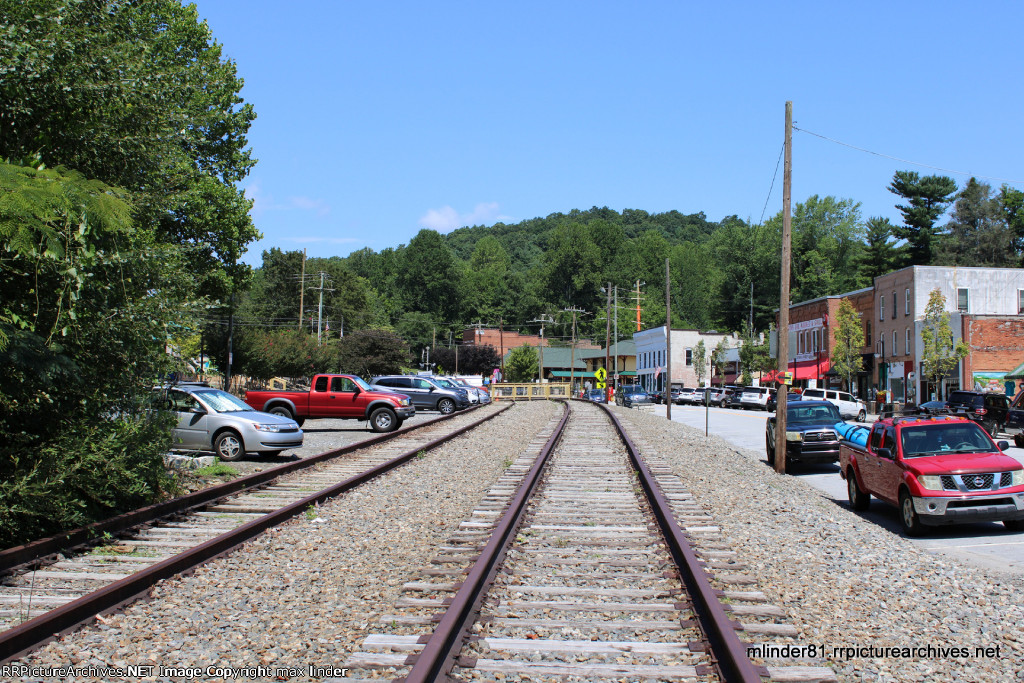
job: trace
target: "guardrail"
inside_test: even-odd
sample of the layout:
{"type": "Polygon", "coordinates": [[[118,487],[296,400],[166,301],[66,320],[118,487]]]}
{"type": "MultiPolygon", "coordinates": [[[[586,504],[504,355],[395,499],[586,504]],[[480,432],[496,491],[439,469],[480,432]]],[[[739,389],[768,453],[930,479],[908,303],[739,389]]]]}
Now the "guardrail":
{"type": "Polygon", "coordinates": [[[492,383],[490,387],[491,396],[493,401],[506,400],[545,400],[549,399],[564,400],[571,398],[571,385],[567,383],[492,383]]]}

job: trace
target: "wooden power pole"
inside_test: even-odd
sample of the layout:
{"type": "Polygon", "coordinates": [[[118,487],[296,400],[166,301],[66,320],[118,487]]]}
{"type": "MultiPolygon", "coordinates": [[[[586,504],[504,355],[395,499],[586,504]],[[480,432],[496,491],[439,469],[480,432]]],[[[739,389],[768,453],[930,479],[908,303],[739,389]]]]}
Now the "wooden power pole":
{"type": "MultiPolygon", "coordinates": [[[[788,349],[791,249],[791,184],[792,162],[792,101],[787,101],[785,107],[785,146],[783,192],[783,226],[781,260],[780,305],[779,312],[777,373],[787,372],[789,348],[788,349]]],[[[786,471],[787,441],[786,437],[787,419],[787,397],[788,385],[780,382],[777,389],[775,447],[775,470],[783,475],[786,471]]]]}
{"type": "Polygon", "coordinates": [[[672,418],[671,413],[672,408],[671,391],[671,357],[671,313],[670,290],[670,263],[668,258],[666,258],[666,277],[665,290],[666,312],[666,368],[665,391],[666,417],[670,422],[672,418]]]}

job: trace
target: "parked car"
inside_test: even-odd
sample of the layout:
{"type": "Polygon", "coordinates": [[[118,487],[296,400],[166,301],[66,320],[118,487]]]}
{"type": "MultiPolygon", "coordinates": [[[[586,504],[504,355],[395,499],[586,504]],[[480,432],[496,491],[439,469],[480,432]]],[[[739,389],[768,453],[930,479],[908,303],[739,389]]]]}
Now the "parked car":
{"type": "Polygon", "coordinates": [[[683,387],[679,392],[678,397],[674,398],[674,402],[681,405],[686,404],[691,404],[697,402],[695,397],[697,390],[692,387],[683,387]]]}
{"type": "Polygon", "coordinates": [[[607,395],[605,390],[601,389],[592,389],[587,393],[586,400],[588,400],[597,403],[607,403],[607,395]]]}
{"type": "Polygon", "coordinates": [[[964,416],[913,416],[882,419],[874,424],[864,447],[844,441],[841,447],[841,475],[847,482],[849,503],[854,510],[866,510],[872,496],[898,507],[903,531],[910,536],[919,535],[929,526],[969,522],[1000,521],[1011,531],[1024,531],[1024,470],[1017,460],[1002,453],[1010,445],[1004,440],[997,444],[976,423],[964,416]]]}
{"type": "Polygon", "coordinates": [[[1004,430],[1013,436],[1015,445],[1020,448],[1024,448],[1024,391],[1020,391],[1015,397],[1007,413],[1006,421],[1004,425],[1004,430]]]}
{"type": "MultiPolygon", "coordinates": [[[[786,466],[793,462],[810,463],[830,463],[839,461],[839,435],[836,429],[836,425],[843,422],[837,407],[830,402],[819,400],[800,400],[789,404],[787,395],[786,418],[786,466]]],[[[772,416],[767,420],[766,431],[766,455],[769,463],[774,464],[778,456],[775,443],[776,417],[772,416]]]]}
{"type": "Polygon", "coordinates": [[[948,398],[949,410],[954,413],[963,414],[980,425],[991,435],[998,433],[1006,422],[1009,409],[1009,401],[1005,394],[992,393],[964,390],[956,390],[951,392],[948,398]]]}
{"type": "Polygon", "coordinates": [[[445,388],[461,392],[466,395],[468,401],[472,405],[479,403],[479,396],[474,392],[470,392],[468,388],[455,379],[441,376],[431,376],[432,380],[441,386],[445,388]]]}
{"type": "Polygon", "coordinates": [[[740,395],[741,406],[745,409],[755,409],[774,410],[774,405],[769,409],[769,403],[774,404],[774,400],[776,392],[775,388],[764,386],[752,386],[745,387],[740,395]]]}
{"type": "Polygon", "coordinates": [[[742,388],[738,387],[736,391],[731,395],[729,400],[728,407],[731,409],[743,409],[742,398],[742,388]]]}
{"type": "Polygon", "coordinates": [[[359,376],[344,374],[319,374],[314,377],[310,388],[306,390],[251,390],[246,393],[245,402],[255,410],[260,410],[294,420],[300,425],[308,418],[356,419],[368,421],[375,432],[387,432],[397,430],[404,420],[416,414],[408,395],[398,394],[390,390],[376,391],[359,376]]]}
{"type": "Polygon", "coordinates": [[[723,408],[726,407],[731,396],[727,389],[723,387],[708,387],[706,391],[707,396],[706,401],[709,405],[716,405],[723,408]]]}
{"type": "Polygon", "coordinates": [[[417,409],[426,410],[436,410],[445,415],[469,407],[469,400],[465,392],[459,389],[450,389],[443,386],[430,377],[407,375],[376,376],[370,380],[371,385],[380,390],[397,392],[407,395],[417,409]]]}
{"type": "Polygon", "coordinates": [[[826,400],[836,405],[844,419],[854,419],[860,422],[865,422],[867,414],[866,403],[854,397],[850,393],[831,389],[808,388],[803,390],[802,397],[806,400],[826,400]]]}
{"type": "Polygon", "coordinates": [[[201,384],[183,383],[154,389],[155,406],[173,412],[177,417],[177,423],[172,429],[172,450],[199,451],[212,451],[223,461],[238,461],[250,452],[276,456],[283,450],[302,447],[304,435],[297,422],[290,418],[255,410],[245,402],[230,393],[201,384]]]}
{"type": "Polygon", "coordinates": [[[671,393],[670,397],[673,404],[680,404],[680,398],[684,390],[684,387],[674,387],[671,389],[671,393]]]}
{"type": "Polygon", "coordinates": [[[615,404],[619,406],[628,407],[633,407],[639,405],[648,405],[652,403],[651,397],[641,385],[620,385],[615,394],[615,404]]]}
{"type": "Polygon", "coordinates": [[[930,401],[920,404],[917,408],[918,414],[927,415],[937,415],[950,413],[949,406],[947,401],[937,401],[930,401]]]}

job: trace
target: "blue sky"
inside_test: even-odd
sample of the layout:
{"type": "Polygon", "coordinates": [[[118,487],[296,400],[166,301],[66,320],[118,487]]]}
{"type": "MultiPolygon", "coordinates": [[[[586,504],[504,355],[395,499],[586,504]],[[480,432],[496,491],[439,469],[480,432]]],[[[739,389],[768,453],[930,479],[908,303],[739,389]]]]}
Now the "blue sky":
{"type": "MultiPolygon", "coordinates": [[[[793,100],[795,126],[880,154],[989,178],[1023,188],[1019,36],[1024,7],[1020,2],[780,3],[750,2],[395,2],[198,0],[199,11],[246,81],[242,94],[259,115],[248,137],[259,162],[244,184],[264,239],[252,245],[245,261],[258,266],[263,249],[307,250],[310,256],[343,256],[366,246],[376,250],[404,244],[424,226],[446,232],[463,225],[509,222],[594,206],[705,214],[716,221],[733,214],[755,222],[782,210],[781,171],[768,198],[783,140],[785,101],[793,100]]],[[[901,218],[886,187],[897,169],[951,175],[961,186],[968,178],[858,151],[798,131],[794,133],[793,203],[818,193],[861,201],[863,215],[901,218]]]]}

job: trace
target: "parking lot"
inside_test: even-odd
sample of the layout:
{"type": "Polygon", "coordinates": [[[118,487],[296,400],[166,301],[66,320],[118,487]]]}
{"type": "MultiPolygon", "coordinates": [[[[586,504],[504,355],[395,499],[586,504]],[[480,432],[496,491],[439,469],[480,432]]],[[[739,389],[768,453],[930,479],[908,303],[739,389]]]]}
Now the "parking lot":
{"type": "MultiPolygon", "coordinates": [[[[959,526],[934,528],[923,537],[910,540],[923,549],[966,561],[985,568],[1024,575],[1024,533],[1009,533],[1001,523],[979,523],[959,526]]],[[[703,430],[707,424],[708,434],[718,435],[737,448],[752,451],[763,460],[765,451],[765,422],[772,413],[672,405],[672,420],[703,430]]],[[[802,480],[820,490],[837,505],[847,506],[846,482],[840,477],[838,465],[797,466],[788,474],[802,480]]],[[[900,534],[900,523],[896,508],[873,498],[869,510],[859,514],[865,524],[877,525],[881,532],[900,534]]],[[[1005,452],[1024,464],[1024,449],[1014,447],[1012,440],[1004,435],[996,440],[1007,439],[1012,446],[1005,452]]],[[[665,406],[656,405],[645,408],[655,414],[665,415],[665,406]]]]}

